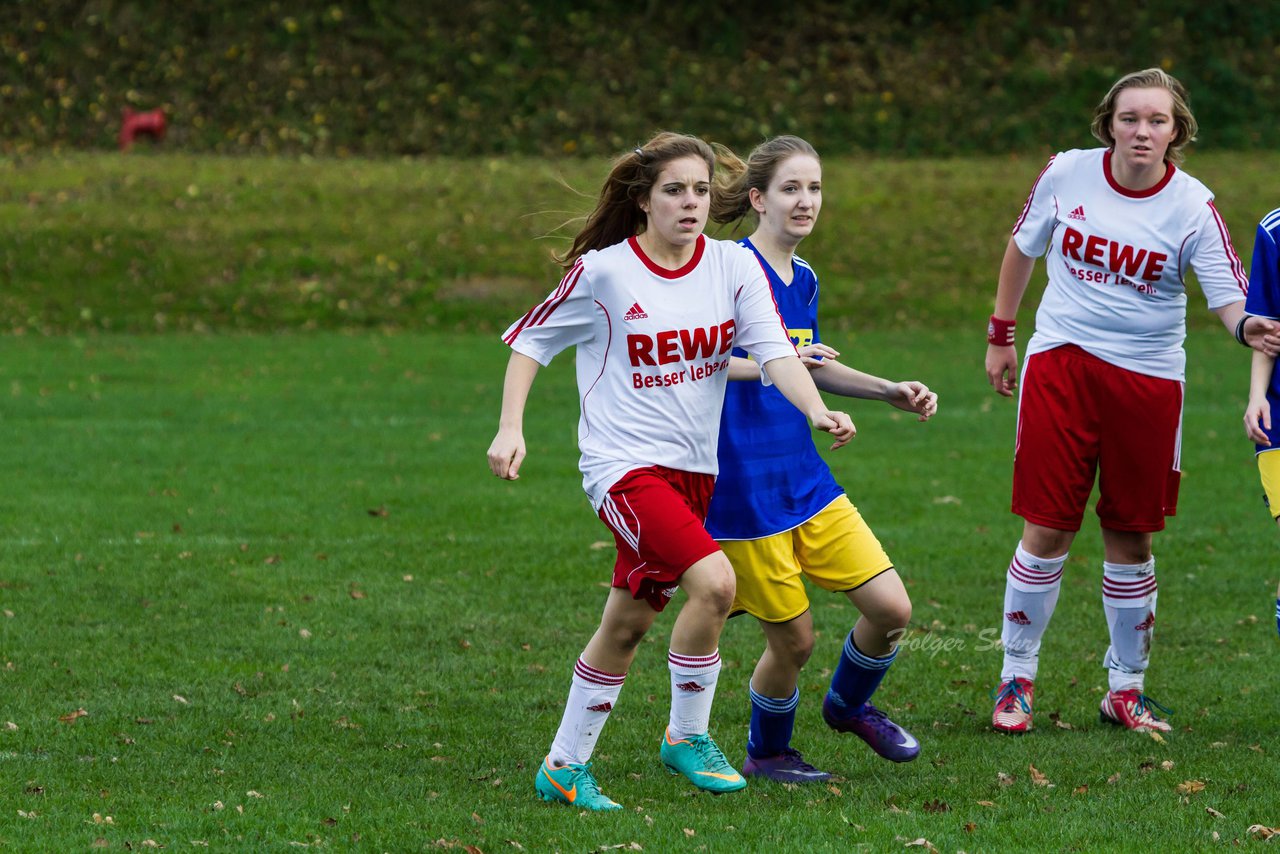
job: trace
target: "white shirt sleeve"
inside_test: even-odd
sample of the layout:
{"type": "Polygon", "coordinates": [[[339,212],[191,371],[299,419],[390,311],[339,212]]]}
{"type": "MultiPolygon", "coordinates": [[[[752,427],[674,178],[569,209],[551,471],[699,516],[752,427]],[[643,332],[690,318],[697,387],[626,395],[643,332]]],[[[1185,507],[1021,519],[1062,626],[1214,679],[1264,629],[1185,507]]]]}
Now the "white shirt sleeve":
{"type": "Polygon", "coordinates": [[[779,313],[765,274],[754,254],[744,248],[744,262],[742,268],[745,280],[735,298],[735,346],[745,349],[761,368],[761,381],[765,386],[772,385],[764,366],[768,361],[785,356],[796,356],[797,352],[779,313]]]}
{"type": "Polygon", "coordinates": [[[560,352],[570,347],[590,340],[598,333],[597,316],[599,309],[593,297],[589,274],[581,260],[565,275],[556,290],[507,329],[502,339],[517,352],[532,358],[544,367],[560,352]]]}
{"type": "Polygon", "coordinates": [[[1197,223],[1194,241],[1190,249],[1190,262],[1211,310],[1244,300],[1248,291],[1248,278],[1233,246],[1226,224],[1211,200],[1205,202],[1197,223]]]}
{"type": "Polygon", "coordinates": [[[1029,257],[1039,257],[1044,255],[1057,220],[1057,201],[1054,189],[1055,165],[1063,155],[1059,154],[1051,158],[1041,172],[1033,186],[1012,233],[1019,251],[1029,257]]]}

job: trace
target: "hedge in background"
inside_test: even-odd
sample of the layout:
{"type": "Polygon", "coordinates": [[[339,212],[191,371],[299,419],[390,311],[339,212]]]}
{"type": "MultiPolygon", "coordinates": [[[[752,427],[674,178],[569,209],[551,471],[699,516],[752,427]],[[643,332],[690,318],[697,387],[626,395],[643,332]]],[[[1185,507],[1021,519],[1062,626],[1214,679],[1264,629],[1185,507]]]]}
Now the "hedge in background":
{"type": "Polygon", "coordinates": [[[7,0],[0,9],[0,149],[11,153],[113,146],[123,108],[167,110],[171,129],[167,145],[193,152],[351,154],[602,154],[628,148],[660,127],[686,130],[742,147],[776,132],[801,132],[828,154],[866,152],[899,155],[1026,151],[1089,143],[1087,120],[1092,106],[1118,74],[1158,63],[1189,85],[1205,148],[1274,148],[1280,141],[1277,82],[1271,73],[1280,47],[1271,4],[1208,4],[1157,0],[1143,4],[1019,0],[843,2],[698,4],[584,2],[335,0],[331,3],[132,0],[7,0]]]}

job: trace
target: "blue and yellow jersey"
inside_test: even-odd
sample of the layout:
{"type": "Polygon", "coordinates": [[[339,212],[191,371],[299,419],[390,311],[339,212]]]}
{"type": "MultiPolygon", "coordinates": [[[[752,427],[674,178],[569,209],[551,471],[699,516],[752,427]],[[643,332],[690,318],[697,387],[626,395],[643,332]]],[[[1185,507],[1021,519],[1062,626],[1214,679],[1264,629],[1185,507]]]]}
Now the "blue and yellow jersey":
{"type": "MultiPolygon", "coordinates": [[[[1249,287],[1246,302],[1246,313],[1280,321],[1280,213],[1280,208],[1266,215],[1258,225],[1249,277],[1249,287]]],[[[1272,443],[1270,447],[1257,445],[1258,452],[1280,449],[1280,364],[1273,372],[1267,391],[1267,398],[1272,410],[1272,428],[1267,432],[1272,443]]]]}
{"type": "MultiPolygon", "coordinates": [[[[793,407],[776,387],[747,381],[729,382],[721,422],[718,451],[719,473],[706,527],[713,537],[722,540],[751,540],[793,529],[807,521],[843,493],[814,444],[813,432],[806,417],[793,407]]],[[[794,258],[791,284],[784,284],[750,242],[748,238],[740,242],[755,253],[765,269],[779,312],[796,347],[821,342],[818,330],[818,280],[812,268],[800,258],[794,258]]],[[[736,347],[732,355],[746,357],[736,347]]]]}

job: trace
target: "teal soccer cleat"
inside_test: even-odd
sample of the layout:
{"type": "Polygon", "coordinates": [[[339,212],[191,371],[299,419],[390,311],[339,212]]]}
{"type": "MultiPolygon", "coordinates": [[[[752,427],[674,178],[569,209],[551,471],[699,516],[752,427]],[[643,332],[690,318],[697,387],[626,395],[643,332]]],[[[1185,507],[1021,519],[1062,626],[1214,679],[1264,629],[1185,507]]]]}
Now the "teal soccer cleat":
{"type": "Polygon", "coordinates": [[[672,742],[668,731],[664,735],[660,751],[661,760],[671,774],[682,774],[699,788],[717,794],[721,794],[740,790],[746,787],[747,782],[729,763],[720,749],[707,733],[672,742]]]}
{"type": "Polygon", "coordinates": [[[590,771],[590,764],[570,764],[560,767],[550,766],[549,757],[541,765],[535,779],[535,787],[538,794],[544,801],[556,802],[581,809],[597,811],[620,811],[623,807],[603,794],[590,771]]]}

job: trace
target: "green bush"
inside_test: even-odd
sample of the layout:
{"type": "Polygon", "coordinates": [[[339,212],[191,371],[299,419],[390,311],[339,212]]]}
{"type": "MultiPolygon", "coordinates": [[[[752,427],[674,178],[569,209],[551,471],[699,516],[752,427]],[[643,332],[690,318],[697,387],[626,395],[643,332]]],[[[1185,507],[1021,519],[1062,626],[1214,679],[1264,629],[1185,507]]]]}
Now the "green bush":
{"type": "Polygon", "coordinates": [[[176,5],[158,0],[10,0],[0,5],[0,148],[9,152],[114,146],[123,108],[167,110],[172,127],[167,145],[194,152],[388,155],[605,154],[630,147],[660,128],[680,129],[741,147],[778,132],[801,132],[828,154],[936,155],[1041,150],[1088,142],[1086,116],[1113,79],[1126,71],[1162,64],[1189,85],[1207,148],[1265,148],[1280,144],[1277,84],[1271,72],[1280,42],[1266,5],[1198,4],[1161,0],[1145,4],[1041,2],[833,2],[673,6],[551,0],[397,3],[384,0],[319,4],[233,0],[176,5]]]}

